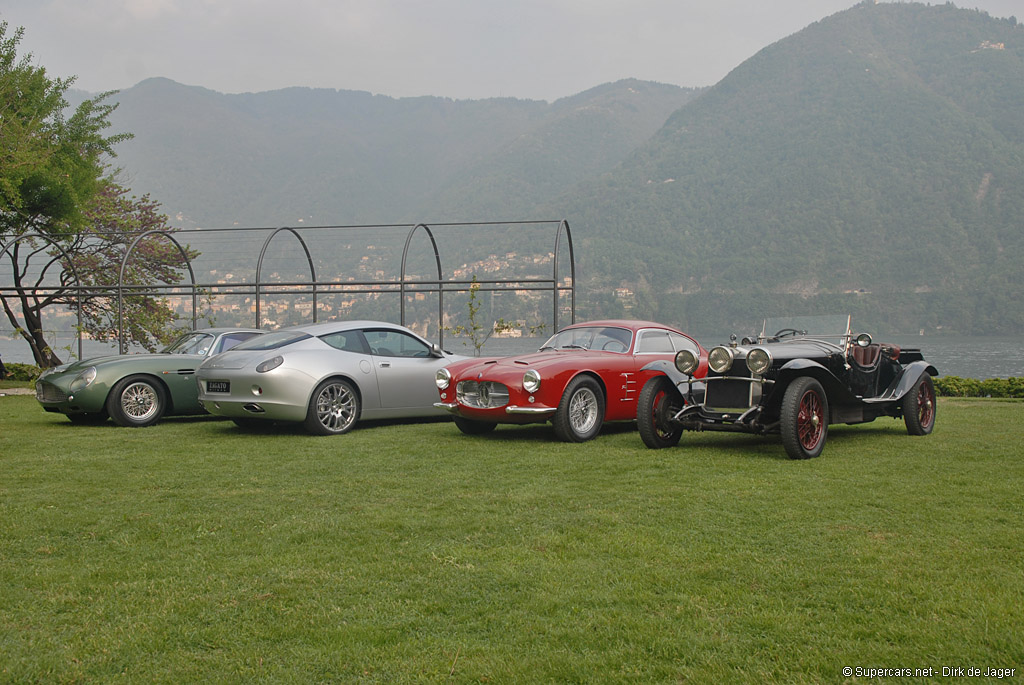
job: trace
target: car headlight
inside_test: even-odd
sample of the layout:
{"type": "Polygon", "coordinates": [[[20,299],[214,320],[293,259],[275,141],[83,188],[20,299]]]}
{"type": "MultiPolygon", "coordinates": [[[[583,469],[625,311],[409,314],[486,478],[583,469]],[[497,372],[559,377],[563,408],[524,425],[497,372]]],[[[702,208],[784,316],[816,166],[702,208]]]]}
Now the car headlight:
{"type": "Polygon", "coordinates": [[[278,355],[261,363],[255,368],[258,373],[263,373],[268,372],[278,367],[283,364],[284,360],[282,356],[278,355]]]}
{"type": "Polygon", "coordinates": [[[714,348],[709,352],[708,361],[711,370],[721,374],[726,372],[731,368],[734,358],[734,354],[731,348],[719,346],[714,348]]]}
{"type": "Polygon", "coordinates": [[[754,375],[762,375],[771,367],[772,361],[772,357],[769,351],[763,348],[754,348],[747,354],[746,363],[748,368],[754,375]]]}
{"type": "Polygon", "coordinates": [[[435,383],[439,390],[444,390],[448,388],[452,379],[452,375],[447,368],[440,368],[435,375],[435,383]]]}
{"type": "Polygon", "coordinates": [[[699,364],[699,358],[691,350],[682,350],[675,355],[675,366],[682,374],[693,375],[699,364]]]}
{"type": "Polygon", "coordinates": [[[530,393],[535,393],[541,387],[541,375],[535,370],[531,369],[524,373],[522,384],[524,389],[525,390],[530,393]]]}
{"type": "Polygon", "coordinates": [[[94,367],[89,367],[84,370],[73,379],[69,387],[72,392],[76,392],[84,389],[90,385],[95,379],[97,375],[97,369],[94,367]]]}

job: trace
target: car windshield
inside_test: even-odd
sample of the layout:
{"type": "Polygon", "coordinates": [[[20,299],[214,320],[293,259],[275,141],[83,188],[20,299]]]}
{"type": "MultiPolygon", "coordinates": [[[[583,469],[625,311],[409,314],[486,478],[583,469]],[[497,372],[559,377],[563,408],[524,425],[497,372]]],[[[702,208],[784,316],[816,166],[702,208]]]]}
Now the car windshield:
{"type": "Polygon", "coordinates": [[[845,346],[849,338],[850,332],[850,314],[841,315],[803,316],[779,317],[766,319],[760,337],[760,341],[783,342],[791,340],[805,340],[809,338],[825,341],[840,346],[845,346]]]}
{"type": "Polygon", "coordinates": [[[252,338],[243,342],[232,348],[232,351],[239,350],[267,350],[278,349],[296,342],[313,337],[310,334],[298,331],[277,331],[252,338]]]}
{"type": "Polygon", "coordinates": [[[164,353],[195,355],[204,355],[208,352],[214,341],[214,336],[208,333],[194,332],[185,334],[163,350],[164,353]]]}
{"type": "Polygon", "coordinates": [[[623,328],[606,326],[595,326],[564,329],[550,338],[540,349],[571,349],[600,350],[619,353],[629,352],[632,338],[632,331],[623,328]]]}

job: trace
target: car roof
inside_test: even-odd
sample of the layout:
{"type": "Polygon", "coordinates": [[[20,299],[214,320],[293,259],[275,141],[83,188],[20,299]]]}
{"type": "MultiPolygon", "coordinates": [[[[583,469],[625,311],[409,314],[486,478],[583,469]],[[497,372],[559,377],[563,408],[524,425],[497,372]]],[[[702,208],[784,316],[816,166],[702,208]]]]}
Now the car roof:
{"type": "Polygon", "coordinates": [[[646,328],[661,328],[681,333],[683,332],[674,327],[655,322],[643,320],[617,319],[609,319],[605,320],[597,320],[577,323],[564,327],[562,330],[573,328],[599,326],[609,326],[625,328],[635,331],[646,328]]]}
{"type": "Polygon", "coordinates": [[[409,332],[408,328],[389,322],[370,320],[337,320],[333,321],[313,324],[302,324],[281,329],[279,331],[290,330],[303,332],[314,336],[318,336],[333,332],[366,328],[387,328],[409,332]]]}

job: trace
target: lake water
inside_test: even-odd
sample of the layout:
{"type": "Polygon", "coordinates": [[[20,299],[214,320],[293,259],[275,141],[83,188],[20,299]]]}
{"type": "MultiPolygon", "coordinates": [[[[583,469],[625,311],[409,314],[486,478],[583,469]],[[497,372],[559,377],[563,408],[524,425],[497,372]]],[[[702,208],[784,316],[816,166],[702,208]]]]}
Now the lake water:
{"type": "MultiPolygon", "coordinates": [[[[903,347],[919,347],[928,361],[935,365],[941,375],[983,379],[990,378],[1024,377],[1024,344],[1017,337],[965,337],[895,336],[878,341],[897,344],[903,347]]],[[[488,340],[482,353],[487,356],[499,356],[519,354],[536,350],[547,338],[502,338],[488,340]]],[[[0,357],[6,362],[32,363],[31,353],[23,339],[0,335],[0,357]]],[[[90,357],[117,353],[118,346],[86,340],[84,344],[84,357],[90,357]]],[[[50,341],[58,350],[58,356],[66,361],[71,357],[65,347],[69,346],[77,353],[77,344],[70,333],[65,333],[50,341]]],[[[454,353],[472,355],[472,345],[463,345],[461,339],[446,337],[445,347],[454,353]]],[[[706,348],[727,341],[729,336],[711,335],[697,337],[706,348]]]]}

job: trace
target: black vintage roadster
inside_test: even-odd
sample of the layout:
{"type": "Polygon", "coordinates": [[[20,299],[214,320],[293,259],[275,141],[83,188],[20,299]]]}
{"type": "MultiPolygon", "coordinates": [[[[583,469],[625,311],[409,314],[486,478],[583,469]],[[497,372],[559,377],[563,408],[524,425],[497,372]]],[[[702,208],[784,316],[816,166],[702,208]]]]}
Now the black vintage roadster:
{"type": "Polygon", "coordinates": [[[817,458],[825,446],[829,424],[863,424],[881,416],[902,417],[910,435],[926,435],[932,431],[936,415],[935,391],[931,377],[938,375],[936,368],[924,360],[920,350],[875,343],[868,334],[851,335],[849,315],[768,319],[759,335],[712,348],[708,354],[708,373],[701,382],[691,376],[702,361],[686,350],[676,355],[674,362],[653,362],[644,368],[661,372],[644,384],[638,399],[637,423],[642,440],[650,449],[677,445],[684,430],[708,430],[780,435],[788,457],[795,459],[817,458]]]}

